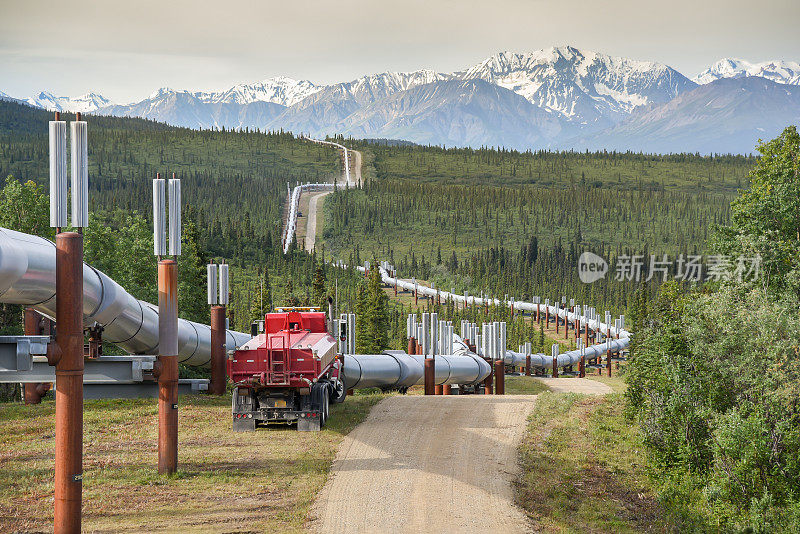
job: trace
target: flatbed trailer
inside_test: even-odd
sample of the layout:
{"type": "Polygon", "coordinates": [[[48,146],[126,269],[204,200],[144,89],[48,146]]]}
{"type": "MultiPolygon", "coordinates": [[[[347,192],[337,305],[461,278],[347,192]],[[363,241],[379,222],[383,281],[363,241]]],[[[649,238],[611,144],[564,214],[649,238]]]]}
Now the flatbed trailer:
{"type": "Polygon", "coordinates": [[[341,360],[336,351],[337,343],[328,331],[324,313],[308,308],[284,308],[277,312],[265,314],[262,333],[253,332],[255,336],[244,345],[236,349],[227,361],[228,375],[233,383],[232,407],[233,431],[254,431],[259,424],[296,424],[299,431],[320,431],[327,420],[330,402],[342,402],[347,394],[340,376],[341,360]]]}

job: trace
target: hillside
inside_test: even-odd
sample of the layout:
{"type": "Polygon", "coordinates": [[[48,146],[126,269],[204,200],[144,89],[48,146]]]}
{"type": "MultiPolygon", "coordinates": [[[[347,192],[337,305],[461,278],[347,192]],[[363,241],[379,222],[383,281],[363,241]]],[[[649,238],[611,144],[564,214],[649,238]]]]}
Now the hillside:
{"type": "Polygon", "coordinates": [[[654,156],[618,153],[520,152],[346,143],[364,152],[366,184],[363,190],[335,193],[326,197],[323,236],[326,251],[348,262],[387,258],[399,268],[401,275],[429,280],[439,287],[475,294],[481,291],[522,296],[564,294],[623,312],[637,283],[615,281],[613,275],[591,285],[580,283],[577,274],[578,255],[588,249],[609,260],[624,254],[640,254],[649,262],[651,254],[703,254],[714,226],[729,222],[729,204],[737,189],[747,184],[747,174],[754,160],[746,157],[654,156]]]}

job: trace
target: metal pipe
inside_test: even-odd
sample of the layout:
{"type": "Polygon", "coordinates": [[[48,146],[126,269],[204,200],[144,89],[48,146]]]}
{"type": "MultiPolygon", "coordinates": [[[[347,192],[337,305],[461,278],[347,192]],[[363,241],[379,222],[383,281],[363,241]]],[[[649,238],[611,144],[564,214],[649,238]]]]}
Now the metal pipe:
{"type": "Polygon", "coordinates": [[[88,227],[88,134],[87,123],[79,119],[70,123],[71,135],[71,183],[72,217],[71,223],[73,227],[88,227]]]}
{"type": "Polygon", "coordinates": [[[226,384],[225,327],[226,317],[226,310],[225,306],[216,305],[211,307],[210,317],[211,321],[211,379],[209,393],[216,395],[221,395],[225,394],[226,384]]]}
{"type": "Polygon", "coordinates": [[[50,200],[50,226],[56,228],[67,227],[67,198],[68,180],[66,162],[66,145],[67,129],[65,121],[60,121],[57,116],[56,121],[49,121],[49,128],[50,200]]]}
{"type": "MultiPolygon", "coordinates": [[[[158,308],[152,304],[137,300],[102,272],[83,263],[83,325],[89,326],[99,325],[103,327],[104,340],[115,344],[132,354],[154,354],[158,346],[158,308]]],[[[30,306],[50,319],[56,316],[56,246],[49,240],[0,227],[0,302],[30,306]]],[[[178,326],[179,362],[192,366],[209,367],[211,359],[210,326],[179,319],[178,326]]],[[[226,337],[226,351],[250,341],[250,334],[228,330],[226,337]]]]}
{"type": "MultiPolygon", "coordinates": [[[[348,389],[374,387],[406,387],[424,383],[425,355],[410,355],[400,351],[386,351],[382,354],[370,355],[354,355],[346,357],[343,368],[344,379],[348,389]]],[[[490,367],[484,360],[468,350],[465,345],[458,344],[455,354],[438,356],[434,368],[434,384],[462,384],[471,385],[479,383],[489,375],[490,367]]]]}
{"type": "Polygon", "coordinates": [[[177,296],[177,274],[176,263],[173,259],[159,260],[158,268],[159,340],[158,373],[159,396],[158,401],[159,425],[158,450],[158,473],[163,474],[172,474],[177,470],[178,426],[178,406],[177,402],[178,370],[178,319],[177,296]]]}
{"type": "Polygon", "coordinates": [[[58,326],[56,340],[61,352],[56,367],[55,475],[54,533],[80,533],[81,527],[82,475],[83,397],[84,348],[83,325],[83,271],[82,267],[83,245],[83,235],[75,232],[63,232],[56,235],[56,319],[58,326]]]}

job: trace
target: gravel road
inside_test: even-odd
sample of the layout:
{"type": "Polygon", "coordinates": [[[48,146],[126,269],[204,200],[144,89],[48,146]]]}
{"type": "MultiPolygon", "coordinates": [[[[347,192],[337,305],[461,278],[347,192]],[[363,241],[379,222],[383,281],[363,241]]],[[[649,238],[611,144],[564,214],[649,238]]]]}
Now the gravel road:
{"type": "Polygon", "coordinates": [[[315,241],[317,229],[317,222],[318,200],[331,193],[328,191],[314,194],[310,197],[307,218],[307,223],[305,241],[305,249],[309,252],[313,251],[315,247],[315,241]]]}
{"type": "Polygon", "coordinates": [[[374,407],[367,419],[347,436],[341,445],[333,466],[331,477],[314,505],[312,527],[320,532],[527,532],[531,530],[523,512],[514,505],[512,484],[518,472],[516,449],[525,430],[526,419],[535,402],[535,396],[395,396],[387,398],[374,407]]]}

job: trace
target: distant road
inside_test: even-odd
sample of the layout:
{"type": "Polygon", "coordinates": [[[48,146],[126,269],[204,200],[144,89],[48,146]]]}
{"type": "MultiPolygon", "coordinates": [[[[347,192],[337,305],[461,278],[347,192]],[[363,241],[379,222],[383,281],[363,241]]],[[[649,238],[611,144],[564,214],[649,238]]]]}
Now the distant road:
{"type": "MultiPolygon", "coordinates": [[[[316,243],[317,223],[318,203],[331,191],[311,193],[308,209],[306,226],[305,245],[305,250],[309,252],[313,251],[316,243]]],[[[362,156],[360,152],[348,149],[351,174],[350,188],[361,182],[361,168],[362,156]]],[[[345,186],[347,173],[345,169],[341,177],[337,182],[340,186],[345,186]]]]}
{"type": "Polygon", "coordinates": [[[310,252],[314,250],[315,246],[317,226],[317,221],[318,201],[332,192],[329,191],[327,192],[321,192],[312,194],[309,201],[306,230],[305,243],[305,247],[306,251],[310,252]]]}

